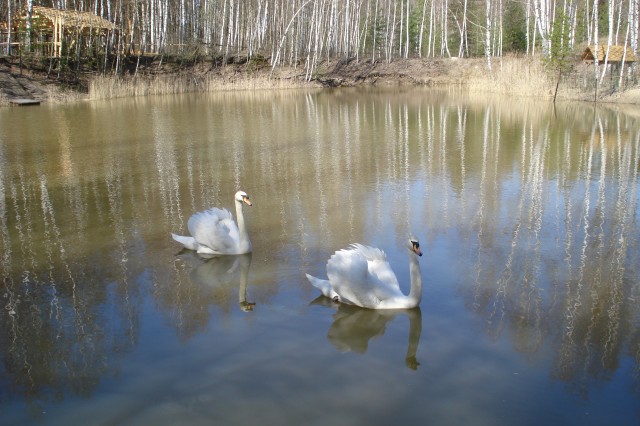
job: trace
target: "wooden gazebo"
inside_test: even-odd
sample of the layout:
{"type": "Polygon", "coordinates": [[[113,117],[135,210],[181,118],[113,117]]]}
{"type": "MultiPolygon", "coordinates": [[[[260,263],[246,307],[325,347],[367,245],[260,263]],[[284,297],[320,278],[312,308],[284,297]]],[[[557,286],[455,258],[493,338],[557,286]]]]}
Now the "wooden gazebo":
{"type": "MultiPolygon", "coordinates": [[[[39,6],[33,6],[31,18],[32,28],[42,31],[50,32],[52,37],[51,44],[51,57],[62,57],[62,41],[66,31],[70,30],[84,34],[105,34],[115,29],[115,25],[111,22],[90,12],[56,9],[39,6]]],[[[24,22],[29,18],[24,14],[21,19],[24,22]]]]}
{"type": "Polygon", "coordinates": [[[582,60],[589,62],[594,62],[597,57],[598,64],[604,64],[606,59],[607,64],[620,65],[623,61],[627,63],[636,61],[636,57],[633,51],[630,47],[627,47],[619,45],[613,45],[609,46],[605,45],[599,45],[596,53],[595,45],[589,45],[584,51],[582,55],[582,60]]]}

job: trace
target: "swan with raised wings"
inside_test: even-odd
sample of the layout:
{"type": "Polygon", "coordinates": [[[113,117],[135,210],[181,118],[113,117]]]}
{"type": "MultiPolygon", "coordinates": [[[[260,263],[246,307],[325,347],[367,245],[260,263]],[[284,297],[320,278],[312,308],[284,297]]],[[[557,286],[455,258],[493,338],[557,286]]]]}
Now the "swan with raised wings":
{"type": "Polygon", "coordinates": [[[410,309],[419,306],[422,296],[422,280],[418,257],[422,255],[417,237],[410,237],[408,246],[410,261],[410,291],[408,295],[403,294],[395,274],[388,263],[386,255],[382,250],[359,244],[353,244],[347,249],[336,251],[327,262],[327,280],[320,279],[306,274],[312,285],[320,290],[324,296],[331,298],[335,302],[349,304],[371,309],[410,309]]]}
{"type": "Polygon", "coordinates": [[[238,191],[234,197],[236,208],[237,225],[228,209],[214,208],[193,214],[188,221],[188,230],[192,236],[182,236],[171,233],[174,240],[184,245],[186,249],[195,250],[198,254],[212,256],[245,254],[252,251],[252,246],[247,231],[243,213],[243,205],[253,206],[245,191],[238,191]]]}

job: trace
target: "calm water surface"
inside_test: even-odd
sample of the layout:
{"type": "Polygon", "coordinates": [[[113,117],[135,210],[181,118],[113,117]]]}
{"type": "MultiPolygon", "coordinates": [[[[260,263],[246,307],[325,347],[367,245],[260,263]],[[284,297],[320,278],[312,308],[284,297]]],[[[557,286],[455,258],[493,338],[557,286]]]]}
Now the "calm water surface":
{"type": "Polygon", "coordinates": [[[639,227],[640,115],[587,105],[558,106],[520,101],[474,99],[454,93],[415,90],[399,92],[351,91],[225,93],[127,100],[68,106],[0,109],[0,416],[3,424],[45,424],[49,425],[250,424],[386,425],[393,424],[476,425],[637,425],[640,421],[640,284],[639,227]],[[409,279],[406,240],[411,232],[420,238],[425,289],[420,310],[383,312],[328,304],[306,280],[304,272],[324,277],[326,260],[334,251],[357,241],[384,249],[407,293],[409,279]],[[182,250],[169,233],[186,233],[186,221],[195,212],[214,206],[232,208],[236,189],[248,191],[255,205],[245,212],[255,251],[249,256],[205,260],[182,250]]]}

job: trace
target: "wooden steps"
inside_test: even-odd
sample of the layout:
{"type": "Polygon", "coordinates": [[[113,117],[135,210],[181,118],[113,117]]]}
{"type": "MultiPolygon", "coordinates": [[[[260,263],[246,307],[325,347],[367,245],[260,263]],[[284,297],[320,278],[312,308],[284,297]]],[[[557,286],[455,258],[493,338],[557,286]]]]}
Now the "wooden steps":
{"type": "Polygon", "coordinates": [[[15,99],[10,99],[9,102],[11,105],[18,106],[25,106],[40,105],[40,101],[38,100],[27,98],[13,98],[15,99]]]}

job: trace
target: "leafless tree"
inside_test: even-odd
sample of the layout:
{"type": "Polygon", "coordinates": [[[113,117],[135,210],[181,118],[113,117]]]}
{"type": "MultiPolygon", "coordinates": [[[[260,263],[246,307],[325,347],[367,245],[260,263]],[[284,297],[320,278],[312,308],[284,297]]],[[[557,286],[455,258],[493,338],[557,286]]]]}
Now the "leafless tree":
{"type": "MultiPolygon", "coordinates": [[[[374,61],[382,56],[388,63],[396,58],[423,57],[450,57],[452,51],[459,57],[484,54],[488,68],[492,67],[492,58],[500,58],[508,47],[503,44],[515,23],[502,21],[507,7],[519,8],[524,19],[519,30],[525,36],[526,54],[550,53],[554,25],[568,25],[569,40],[561,40],[572,48],[584,44],[598,45],[598,13],[605,13],[608,24],[607,46],[624,43],[637,53],[640,27],[638,15],[638,0],[608,0],[607,7],[598,9],[598,0],[487,0],[476,2],[465,0],[100,0],[8,0],[0,4],[0,22],[13,22],[34,4],[92,12],[114,23],[118,30],[109,34],[109,42],[114,54],[116,71],[121,70],[121,56],[136,52],[184,54],[199,53],[224,57],[241,54],[250,57],[260,55],[270,61],[272,66],[288,65],[304,67],[306,77],[311,79],[320,62],[327,60],[367,57],[374,61]]],[[[15,27],[8,24],[4,41],[14,42],[20,36],[20,42],[27,45],[29,18],[28,13],[22,19],[26,37],[15,33],[15,27]]],[[[599,81],[604,74],[601,64],[596,75],[599,81]]]]}

